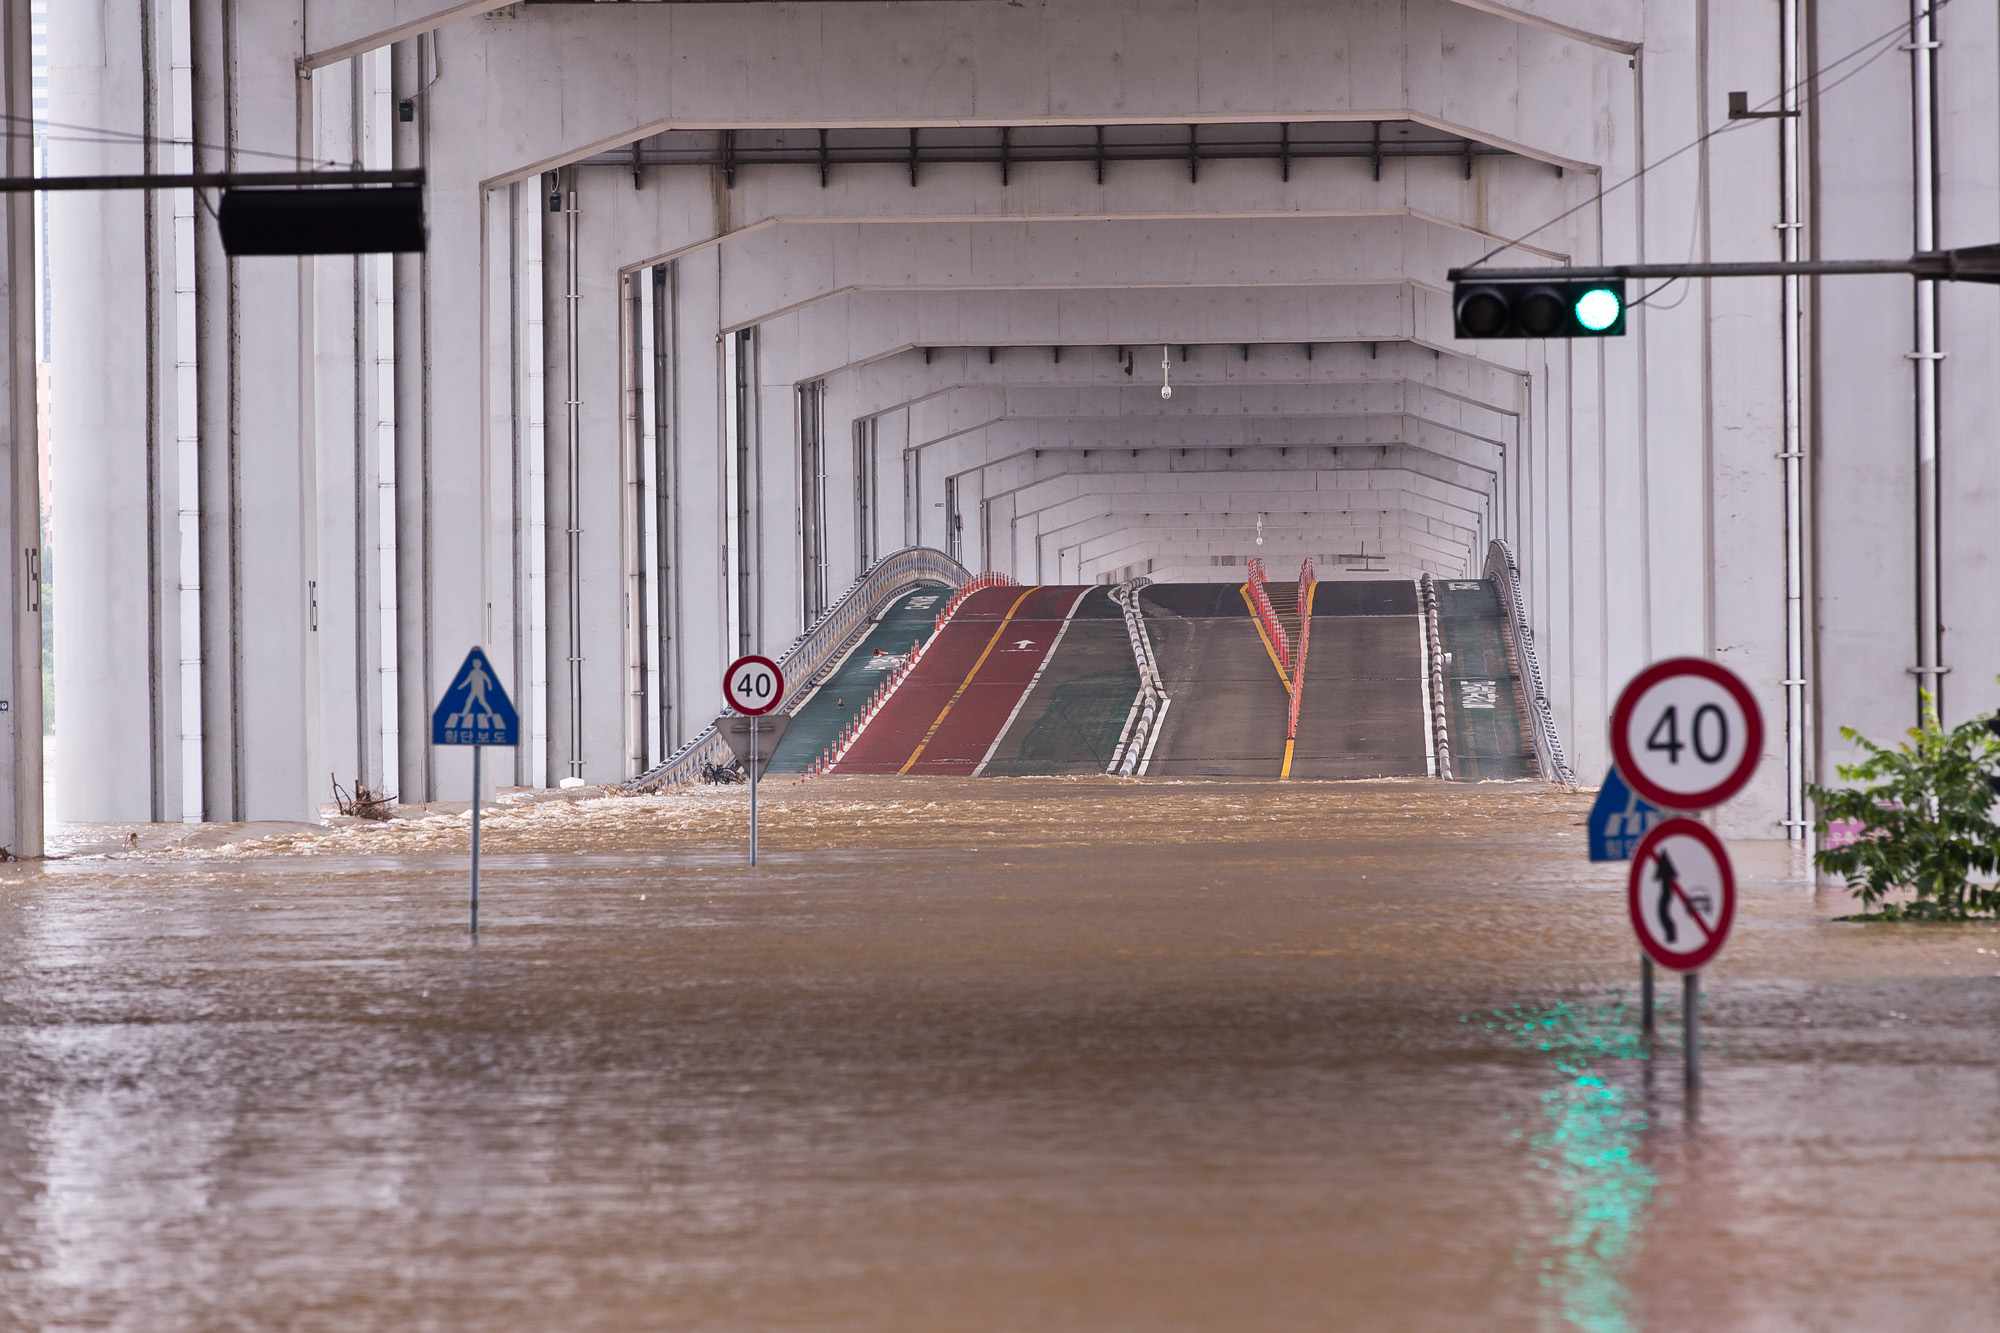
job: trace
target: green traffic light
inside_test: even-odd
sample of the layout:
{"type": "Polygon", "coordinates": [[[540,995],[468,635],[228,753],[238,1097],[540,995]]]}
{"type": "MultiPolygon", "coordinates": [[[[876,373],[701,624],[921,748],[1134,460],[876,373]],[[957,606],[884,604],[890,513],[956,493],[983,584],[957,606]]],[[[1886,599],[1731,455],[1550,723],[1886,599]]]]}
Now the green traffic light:
{"type": "Polygon", "coordinates": [[[1622,300],[1616,292],[1604,287],[1594,287],[1582,293],[1577,299],[1574,306],[1575,317],[1582,327],[1592,332],[1601,332],[1616,323],[1622,312],[1622,300]]]}

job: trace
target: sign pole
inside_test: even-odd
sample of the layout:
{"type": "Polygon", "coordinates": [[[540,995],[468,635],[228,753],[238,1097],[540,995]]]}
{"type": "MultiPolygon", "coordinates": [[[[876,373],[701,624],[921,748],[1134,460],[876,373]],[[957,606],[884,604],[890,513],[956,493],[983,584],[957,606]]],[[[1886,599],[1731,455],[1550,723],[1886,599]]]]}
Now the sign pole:
{"type": "Polygon", "coordinates": [[[1641,1004],[1642,1036],[1649,1041],[1655,1034],[1655,978],[1654,965],[1650,957],[1642,954],[1641,965],[1642,971],[1641,1004]]]}
{"type": "Polygon", "coordinates": [[[478,922],[481,820],[482,748],[496,745],[513,747],[519,743],[519,716],[482,649],[472,648],[431,715],[431,744],[472,747],[471,855],[470,860],[470,932],[476,941],[478,922]]]}
{"type": "Polygon", "coordinates": [[[1695,969],[1684,974],[1683,1018],[1684,1022],[1684,1084],[1690,1091],[1699,1089],[1701,1082],[1699,1052],[1699,1015],[1700,971],[1695,969]]]}
{"type": "Polygon", "coordinates": [[[478,929],[480,828],[481,745],[474,744],[472,750],[471,866],[470,931],[475,937],[478,929]]]}
{"type": "MultiPolygon", "coordinates": [[[[750,784],[750,814],[749,863],[754,868],[757,864],[758,836],[758,788],[760,784],[762,717],[778,708],[784,697],[784,678],[776,662],[755,654],[739,657],[726,671],[723,684],[724,702],[736,715],[725,713],[715,724],[739,760],[746,765],[750,784]]],[[[774,750],[780,741],[788,720],[783,714],[775,716],[772,730],[774,750]]]]}

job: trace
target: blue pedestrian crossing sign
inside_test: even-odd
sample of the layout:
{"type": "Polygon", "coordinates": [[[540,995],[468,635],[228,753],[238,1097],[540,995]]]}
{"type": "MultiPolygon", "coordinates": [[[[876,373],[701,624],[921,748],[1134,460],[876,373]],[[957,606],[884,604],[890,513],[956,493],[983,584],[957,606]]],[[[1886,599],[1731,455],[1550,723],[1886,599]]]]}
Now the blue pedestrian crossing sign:
{"type": "Polygon", "coordinates": [[[434,712],[432,722],[432,742],[438,745],[515,746],[518,742],[519,719],[517,713],[481,648],[473,647],[434,712]]]}
{"type": "Polygon", "coordinates": [[[1609,768],[1602,788],[1589,816],[1588,833],[1591,862],[1631,860],[1635,848],[1647,832],[1666,818],[1665,812],[1633,792],[1614,765],[1609,768]]]}

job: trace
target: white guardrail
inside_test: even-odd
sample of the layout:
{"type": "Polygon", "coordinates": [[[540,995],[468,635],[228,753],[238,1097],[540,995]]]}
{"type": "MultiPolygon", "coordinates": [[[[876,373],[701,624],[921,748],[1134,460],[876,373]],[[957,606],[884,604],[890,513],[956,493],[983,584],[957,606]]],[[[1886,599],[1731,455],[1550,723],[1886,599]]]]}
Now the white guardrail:
{"type": "Polygon", "coordinates": [[[1150,639],[1146,633],[1138,593],[1153,580],[1141,575],[1112,588],[1109,594],[1121,607],[1141,683],[1141,687],[1106,772],[1121,776],[1133,776],[1149,750],[1149,740],[1162,720],[1170,700],[1164,691],[1150,639]]]}
{"type": "MultiPolygon", "coordinates": [[[[913,588],[928,584],[958,588],[972,579],[971,573],[941,550],[913,546],[883,556],[776,659],[787,682],[787,699],[778,712],[790,715],[808,696],[823,670],[831,668],[843,651],[872,623],[884,603],[913,588]]],[[[712,724],[668,758],[624,785],[627,790],[644,793],[696,779],[705,764],[724,761],[730,748],[712,724]]]]}
{"type": "Polygon", "coordinates": [[[1577,780],[1566,758],[1554,721],[1525,608],[1520,586],[1518,563],[1509,544],[1497,538],[1490,542],[1483,575],[1494,583],[1504,609],[1518,677],[1527,689],[1530,726],[1543,779],[1574,787],[1577,780]]]}
{"type": "Polygon", "coordinates": [[[1444,661],[1439,613],[1439,598],[1435,578],[1426,571],[1420,577],[1420,596],[1428,633],[1429,661],[1426,665],[1431,680],[1432,720],[1438,776],[1445,780],[1453,780],[1444,661]]]}

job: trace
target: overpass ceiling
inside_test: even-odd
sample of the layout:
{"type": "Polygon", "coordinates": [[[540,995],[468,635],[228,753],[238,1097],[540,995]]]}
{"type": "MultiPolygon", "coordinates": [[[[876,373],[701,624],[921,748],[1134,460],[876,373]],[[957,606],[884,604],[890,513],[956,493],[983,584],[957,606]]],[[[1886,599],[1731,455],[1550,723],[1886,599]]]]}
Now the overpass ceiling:
{"type": "MultiPolygon", "coordinates": [[[[1335,561],[1360,549],[1394,552],[1397,571],[1470,569],[1505,495],[1493,450],[1518,434],[1517,382],[1503,366],[1482,396],[1456,401],[1423,383],[1449,345],[1449,316],[1435,280],[1451,260],[1488,248],[1492,178],[1478,173],[1480,159],[1530,159],[1464,131],[1411,117],[1242,122],[697,128],[665,130],[581,160],[582,167],[630,173],[633,189],[685,179],[733,189],[748,171],[788,202],[706,241],[728,253],[718,297],[725,328],[770,325],[776,383],[815,378],[812,359],[837,346],[834,375],[872,364],[864,344],[928,328],[955,336],[906,344],[909,359],[943,346],[965,350],[960,362],[1008,360],[1006,385],[934,382],[926,392],[947,402],[897,404],[927,421],[908,437],[969,487],[959,498],[984,510],[989,489],[1041,537],[1096,565],[1166,559],[1232,576],[1222,563],[1258,552],[1335,561]],[[1128,213],[1017,217],[986,206],[1021,199],[1022,167],[1051,189],[1088,188],[1133,163],[1150,168],[1116,178],[1153,186],[1128,213]],[[1197,346],[1211,376],[1275,345],[1308,364],[1302,380],[1279,386],[1203,383],[1186,363],[1197,346]],[[1310,211],[1247,201],[1228,181],[1291,182],[1296,162],[1349,162],[1336,177],[1322,171],[1310,211]],[[1343,357],[1311,358],[1315,348],[1381,340],[1413,354],[1369,384],[1339,389],[1343,357]],[[1425,207],[1379,198],[1384,162],[1424,160],[1425,207]],[[1181,343],[1174,400],[1158,400],[1157,374],[1133,335],[1181,343]],[[1183,195],[1214,180],[1234,201],[1224,216],[1189,215],[1183,195]],[[982,206],[929,217],[920,202],[941,187],[955,199],[977,184],[982,206]],[[1021,468],[1022,448],[1069,453],[1055,476],[1021,468]],[[1137,458],[1148,447],[1210,456],[1162,471],[1137,458]],[[1068,383],[1062,365],[1072,350],[1098,361],[1095,383],[1068,383]],[[883,211],[859,217],[840,192],[873,190],[883,211]],[[1366,458],[1328,459],[1323,449],[1352,444],[1366,445],[1366,458]],[[1046,320],[1055,336],[1042,342],[1031,328],[1046,320]],[[997,412],[972,390],[998,391],[997,412]]],[[[1533,198],[1562,186],[1530,180],[1533,198]]]]}

